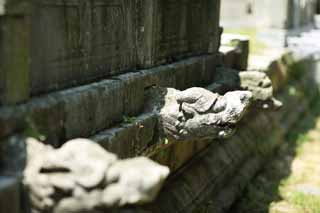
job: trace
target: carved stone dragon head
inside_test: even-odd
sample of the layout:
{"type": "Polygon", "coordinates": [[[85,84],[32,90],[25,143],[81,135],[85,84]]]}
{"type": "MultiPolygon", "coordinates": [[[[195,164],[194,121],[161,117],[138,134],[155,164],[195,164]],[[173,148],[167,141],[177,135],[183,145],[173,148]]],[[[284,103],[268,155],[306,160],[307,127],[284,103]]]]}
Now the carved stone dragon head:
{"type": "Polygon", "coordinates": [[[242,118],[251,102],[252,97],[252,93],[248,91],[237,91],[229,92],[222,96],[219,95],[203,88],[194,87],[184,91],[180,91],[169,88],[166,93],[164,106],[160,110],[160,125],[165,136],[177,140],[199,140],[221,138],[226,138],[231,136],[234,132],[236,123],[242,118]]]}

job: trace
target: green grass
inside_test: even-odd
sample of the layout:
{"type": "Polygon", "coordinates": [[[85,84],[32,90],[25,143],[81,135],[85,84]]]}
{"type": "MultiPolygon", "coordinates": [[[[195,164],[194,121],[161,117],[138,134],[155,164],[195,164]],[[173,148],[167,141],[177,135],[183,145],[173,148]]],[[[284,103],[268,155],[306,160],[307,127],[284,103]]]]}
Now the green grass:
{"type": "Polygon", "coordinates": [[[261,54],[267,49],[267,45],[257,39],[257,30],[254,28],[244,28],[234,29],[230,29],[226,28],[228,29],[224,29],[224,33],[238,34],[248,36],[250,39],[250,54],[254,54],[257,55],[261,54]]]}
{"type": "Polygon", "coordinates": [[[307,195],[303,193],[299,192],[295,192],[289,197],[289,201],[299,207],[306,213],[320,213],[320,196],[307,195]]]}

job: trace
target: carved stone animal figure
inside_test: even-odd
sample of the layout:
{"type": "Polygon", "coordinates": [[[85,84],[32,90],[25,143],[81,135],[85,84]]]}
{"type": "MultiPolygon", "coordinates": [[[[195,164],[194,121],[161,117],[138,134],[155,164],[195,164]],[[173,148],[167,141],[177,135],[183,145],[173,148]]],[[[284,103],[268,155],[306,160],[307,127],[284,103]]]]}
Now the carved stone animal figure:
{"type": "Polygon", "coordinates": [[[116,155],[108,152],[94,142],[86,139],[77,139],[69,141],[59,149],[55,149],[50,146],[45,145],[30,137],[26,142],[28,159],[26,168],[24,172],[24,183],[29,191],[32,206],[35,212],[73,213],[94,212],[105,209],[122,206],[128,204],[138,204],[150,202],[154,200],[169,173],[169,169],[143,157],[124,160],[119,160],[116,155]]]}
{"type": "Polygon", "coordinates": [[[164,136],[172,139],[181,141],[200,140],[230,137],[233,133],[236,125],[244,115],[251,102],[252,97],[252,93],[247,91],[235,91],[227,93],[222,96],[218,94],[202,88],[195,87],[182,91],[170,88],[166,89],[160,89],[163,95],[160,97],[162,105],[158,103],[159,117],[159,127],[164,136]]]}
{"type": "Polygon", "coordinates": [[[220,94],[224,94],[229,91],[240,90],[244,90],[252,92],[253,98],[253,105],[257,107],[262,109],[277,110],[282,107],[282,103],[273,96],[273,90],[272,83],[270,79],[265,72],[257,71],[245,71],[241,72],[227,68],[220,68],[216,70],[214,78],[214,83],[210,90],[214,91],[220,94]]]}

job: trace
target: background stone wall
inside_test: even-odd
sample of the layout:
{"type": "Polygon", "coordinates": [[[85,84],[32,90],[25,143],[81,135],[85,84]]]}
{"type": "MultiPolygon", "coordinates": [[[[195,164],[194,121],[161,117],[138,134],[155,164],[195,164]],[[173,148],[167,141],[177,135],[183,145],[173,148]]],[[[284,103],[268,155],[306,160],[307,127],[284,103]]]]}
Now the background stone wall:
{"type": "Polygon", "coordinates": [[[312,24],[316,6],[316,0],[281,0],[277,1],[267,0],[241,0],[237,1],[227,0],[223,0],[222,3],[221,12],[222,16],[221,17],[222,25],[226,27],[260,27],[282,29],[288,29],[299,28],[307,25],[312,24]]]}

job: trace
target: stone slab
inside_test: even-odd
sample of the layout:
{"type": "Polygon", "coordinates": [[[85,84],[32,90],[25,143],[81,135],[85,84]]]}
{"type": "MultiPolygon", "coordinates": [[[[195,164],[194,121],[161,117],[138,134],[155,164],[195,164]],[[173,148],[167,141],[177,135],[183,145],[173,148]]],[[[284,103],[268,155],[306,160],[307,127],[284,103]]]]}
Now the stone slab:
{"type": "Polygon", "coordinates": [[[99,144],[107,150],[112,152],[116,154],[121,158],[127,158],[139,156],[143,155],[147,150],[154,142],[156,136],[156,132],[157,118],[155,114],[151,113],[146,113],[148,114],[143,114],[138,117],[134,117],[129,120],[125,123],[123,123],[117,127],[116,127],[100,132],[92,137],[91,139],[99,144]]]}

